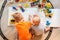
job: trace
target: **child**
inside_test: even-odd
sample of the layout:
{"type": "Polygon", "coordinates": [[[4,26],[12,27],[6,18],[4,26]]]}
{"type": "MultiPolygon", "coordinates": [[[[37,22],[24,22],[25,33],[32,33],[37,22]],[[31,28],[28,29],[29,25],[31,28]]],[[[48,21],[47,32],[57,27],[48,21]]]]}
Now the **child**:
{"type": "Polygon", "coordinates": [[[19,40],[31,40],[31,33],[29,31],[30,28],[32,24],[30,24],[32,23],[28,21],[24,21],[23,16],[22,17],[21,13],[20,13],[16,12],[18,13],[13,14],[13,16],[15,20],[16,28],[18,32],[19,40]]]}
{"type": "Polygon", "coordinates": [[[32,37],[34,36],[34,39],[32,40],[41,40],[41,36],[45,30],[47,33],[50,29],[51,28],[46,29],[48,28],[45,29],[44,25],[42,23],[41,25],[40,18],[38,15],[34,15],[32,19],[33,25],[31,28],[33,31],[30,32],[34,35],[32,37]],[[33,32],[34,33],[32,33],[32,32],[33,32]]]}

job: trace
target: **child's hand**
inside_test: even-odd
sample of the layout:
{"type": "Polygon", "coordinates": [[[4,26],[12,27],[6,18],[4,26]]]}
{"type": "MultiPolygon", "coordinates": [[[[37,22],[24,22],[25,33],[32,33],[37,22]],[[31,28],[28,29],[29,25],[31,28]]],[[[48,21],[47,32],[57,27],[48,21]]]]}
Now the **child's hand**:
{"type": "Polygon", "coordinates": [[[46,27],[44,31],[46,34],[49,30],[50,31],[51,28],[49,27],[47,29],[46,27]]]}

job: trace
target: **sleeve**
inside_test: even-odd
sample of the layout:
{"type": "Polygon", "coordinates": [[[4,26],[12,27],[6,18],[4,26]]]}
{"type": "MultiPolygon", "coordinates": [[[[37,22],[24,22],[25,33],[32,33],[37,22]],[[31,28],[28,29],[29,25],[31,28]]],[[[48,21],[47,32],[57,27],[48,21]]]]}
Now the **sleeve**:
{"type": "Polygon", "coordinates": [[[31,27],[32,25],[32,23],[30,22],[28,22],[28,26],[31,27]]]}
{"type": "Polygon", "coordinates": [[[21,24],[20,23],[16,23],[15,25],[17,30],[21,30],[20,29],[21,24]]]}

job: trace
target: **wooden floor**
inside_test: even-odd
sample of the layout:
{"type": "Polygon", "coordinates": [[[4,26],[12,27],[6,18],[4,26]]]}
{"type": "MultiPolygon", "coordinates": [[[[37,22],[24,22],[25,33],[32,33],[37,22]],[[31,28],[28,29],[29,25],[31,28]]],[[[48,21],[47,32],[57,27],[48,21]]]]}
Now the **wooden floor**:
{"type": "MultiPolygon", "coordinates": [[[[60,40],[60,28],[56,28],[56,30],[54,27],[52,34],[49,39],[50,40],[60,40]]],[[[44,34],[44,38],[46,35],[48,34],[44,34]]]]}

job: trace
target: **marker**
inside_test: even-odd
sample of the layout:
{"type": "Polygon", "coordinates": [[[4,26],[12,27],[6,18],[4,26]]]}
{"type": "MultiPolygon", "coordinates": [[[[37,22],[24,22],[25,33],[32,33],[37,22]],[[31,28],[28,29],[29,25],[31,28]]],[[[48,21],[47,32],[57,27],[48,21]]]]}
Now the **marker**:
{"type": "Polygon", "coordinates": [[[21,6],[22,5],[18,6],[22,11],[23,13],[25,11],[23,7],[21,6]]]}
{"type": "Polygon", "coordinates": [[[20,10],[21,8],[22,12],[26,11],[21,7],[20,10]]]}
{"type": "Polygon", "coordinates": [[[17,10],[17,8],[13,6],[13,9],[16,10],[17,10]]]}

